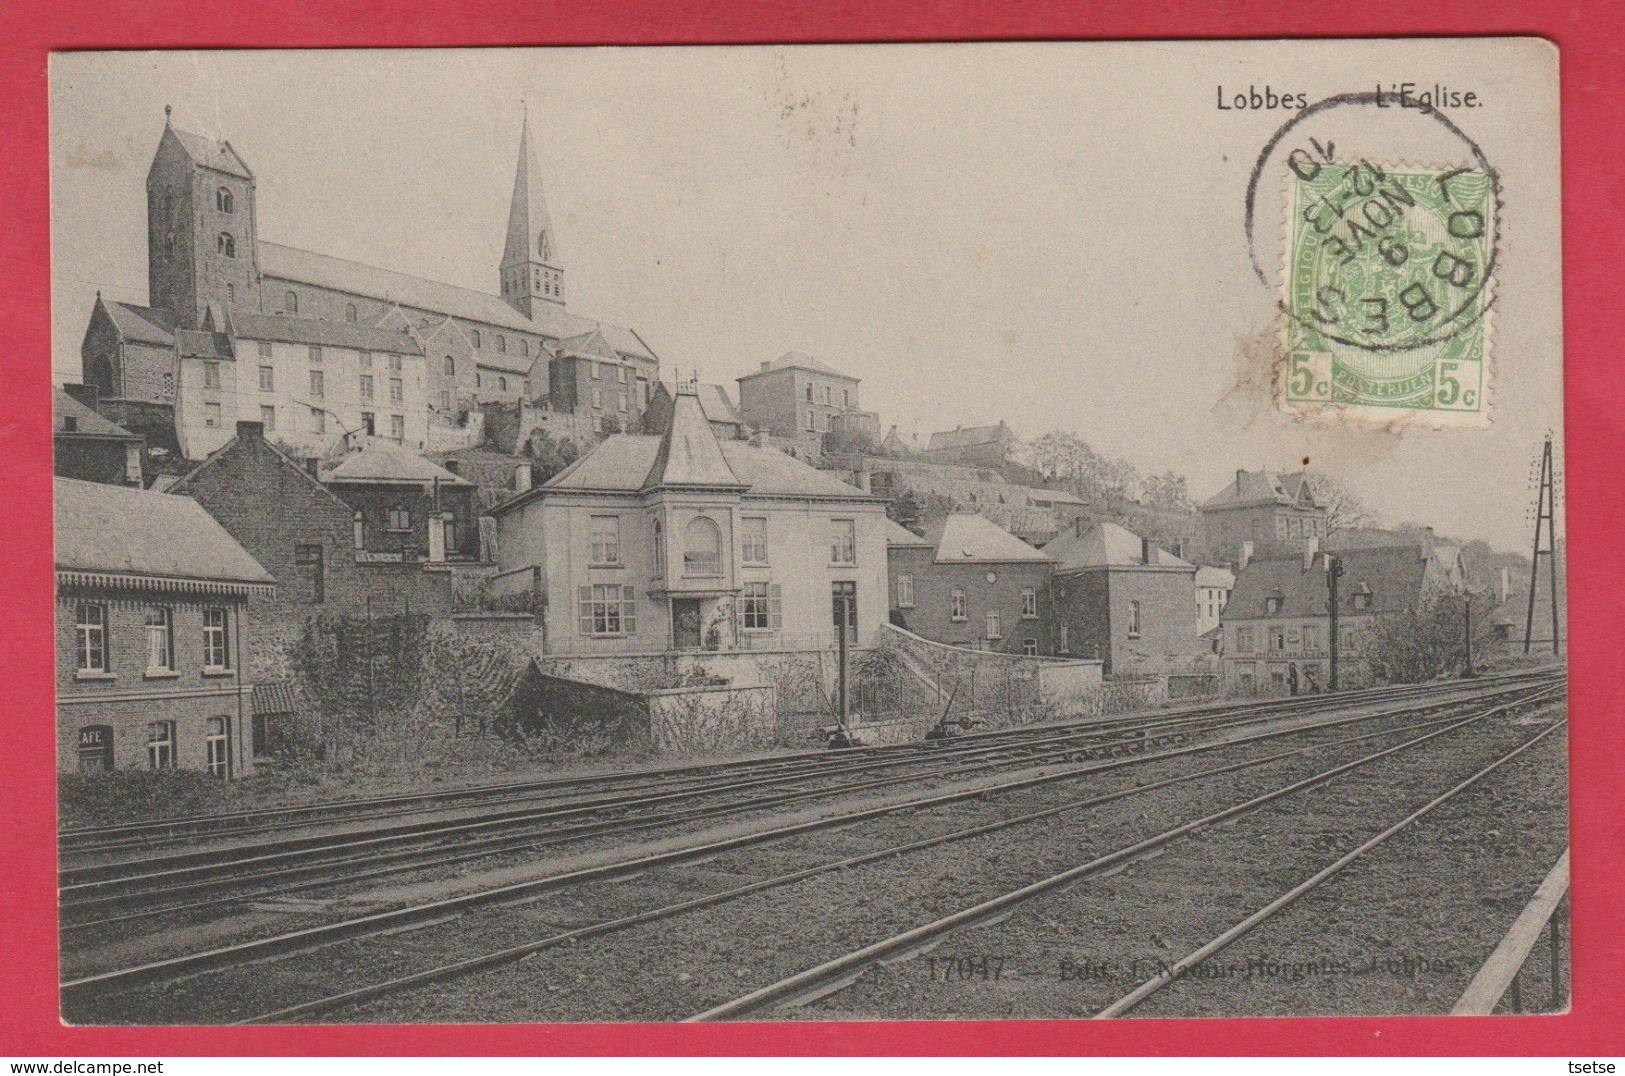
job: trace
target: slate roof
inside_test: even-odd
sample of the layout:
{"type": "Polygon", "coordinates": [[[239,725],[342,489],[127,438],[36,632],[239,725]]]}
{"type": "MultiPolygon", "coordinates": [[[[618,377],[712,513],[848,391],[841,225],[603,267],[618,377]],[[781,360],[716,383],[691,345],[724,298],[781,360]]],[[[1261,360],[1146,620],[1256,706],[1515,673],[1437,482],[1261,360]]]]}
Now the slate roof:
{"type": "Polygon", "coordinates": [[[251,712],[256,715],[287,714],[297,712],[297,699],[293,686],[286,683],[255,684],[251,690],[251,712]]]}
{"type": "Polygon", "coordinates": [[[698,388],[698,399],[706,418],[715,423],[742,425],[743,420],[737,409],[723,387],[715,384],[700,384],[698,388]]]}
{"type": "Polygon", "coordinates": [[[600,330],[611,347],[624,354],[652,360],[656,358],[634,331],[587,318],[545,301],[534,304],[536,319],[527,318],[499,296],[262,240],[258,245],[259,265],[264,276],[339,290],[430,312],[452,315],[468,322],[505,327],[560,340],[600,330]]]}
{"type": "Polygon", "coordinates": [[[711,488],[737,487],[743,485],[723,454],[721,445],[713,432],[696,396],[680,392],[673,401],[672,415],[653,462],[642,483],[643,488],[679,486],[711,488]]]}
{"type": "Polygon", "coordinates": [[[581,356],[618,362],[620,356],[608,342],[601,330],[595,328],[589,331],[558,341],[554,348],[561,356],[581,356]]]}
{"type": "Polygon", "coordinates": [[[138,442],[143,441],[142,437],[106,419],[59,387],[53,386],[53,432],[59,435],[113,439],[138,442]],[[72,417],[76,429],[69,431],[65,420],[72,417]]]}
{"type": "Polygon", "coordinates": [[[189,156],[198,164],[245,179],[253,178],[247,166],[227,141],[212,139],[171,126],[169,130],[189,156]]]}
{"type": "Polygon", "coordinates": [[[888,517],[886,529],[887,544],[889,548],[933,548],[932,543],[923,537],[915,534],[888,517]]]}
{"type": "MultiPolygon", "coordinates": [[[[1143,568],[1147,566],[1141,537],[1114,523],[1102,521],[1080,535],[1072,531],[1059,536],[1047,544],[1044,551],[1057,561],[1062,571],[1089,568],[1143,568]]],[[[1194,569],[1195,565],[1157,546],[1153,551],[1154,568],[1194,569]]]]}
{"type": "Polygon", "coordinates": [[[801,369],[856,382],[860,380],[835,369],[818,359],[800,352],[792,351],[769,363],[765,364],[765,368],[736,379],[741,381],[764,374],[787,369],[801,369]]]}
{"type": "MultiPolygon", "coordinates": [[[[1223,613],[1224,620],[1269,618],[1265,603],[1271,596],[1281,598],[1281,609],[1274,617],[1326,616],[1328,594],[1324,556],[1315,557],[1312,568],[1306,572],[1302,555],[1254,559],[1239,574],[1223,613]]],[[[1354,595],[1370,592],[1370,613],[1396,612],[1414,608],[1422,595],[1428,560],[1418,546],[1359,549],[1341,554],[1345,572],[1339,582],[1339,613],[1354,613],[1354,595]]]]}
{"type": "Polygon", "coordinates": [[[275,580],[196,502],[183,496],[152,493],[131,488],[59,478],[55,478],[55,565],[60,574],[135,576],[155,580],[226,583],[269,587],[275,580]]]}
{"type": "Polygon", "coordinates": [[[173,345],[174,337],[169,327],[169,315],[164,311],[111,300],[102,300],[102,305],[120,336],[127,340],[165,346],[173,345]]]}
{"type": "Polygon", "coordinates": [[[1234,573],[1225,568],[1207,565],[1202,565],[1197,568],[1195,579],[1195,586],[1199,588],[1215,588],[1228,590],[1233,588],[1236,577],[1234,573]]]}
{"type": "Polygon", "coordinates": [[[223,333],[207,331],[179,329],[174,333],[177,350],[180,356],[225,361],[232,361],[235,357],[230,337],[223,333]]]}
{"type": "Polygon", "coordinates": [[[231,324],[237,338],[401,354],[423,355],[424,351],[420,343],[407,332],[346,322],[232,311],[231,324]]]}
{"type": "Polygon", "coordinates": [[[420,455],[384,439],[372,439],[358,452],[351,453],[336,465],[322,473],[322,481],[326,483],[381,484],[433,484],[436,480],[443,486],[473,486],[471,482],[443,468],[420,455]]]}
{"type": "Polygon", "coordinates": [[[1237,478],[1202,504],[1202,510],[1245,507],[1268,504],[1291,505],[1296,504],[1306,484],[1307,477],[1304,472],[1281,474],[1267,470],[1261,470],[1254,472],[1238,472],[1237,478]]]}
{"type": "Polygon", "coordinates": [[[1053,557],[1020,540],[981,515],[966,513],[952,513],[932,529],[930,536],[936,550],[935,562],[944,564],[957,563],[1050,563],[1053,557]]]}
{"type": "Polygon", "coordinates": [[[1064,491],[1043,489],[1035,487],[1023,487],[1032,501],[1037,504],[1087,505],[1087,501],[1068,492],[1064,491]]]}
{"type": "Polygon", "coordinates": [[[926,451],[960,448],[999,443],[1010,438],[1010,431],[1002,421],[992,426],[964,427],[953,430],[931,432],[926,451]]]}

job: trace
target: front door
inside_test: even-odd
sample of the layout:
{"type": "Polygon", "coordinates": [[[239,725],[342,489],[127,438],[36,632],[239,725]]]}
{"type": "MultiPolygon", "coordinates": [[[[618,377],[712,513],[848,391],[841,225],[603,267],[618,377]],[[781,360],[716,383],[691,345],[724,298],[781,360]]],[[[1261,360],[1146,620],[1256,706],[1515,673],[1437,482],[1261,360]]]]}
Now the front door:
{"type": "Polygon", "coordinates": [[[673,645],[675,649],[698,649],[702,646],[701,627],[701,604],[699,599],[672,599],[673,645]]]}

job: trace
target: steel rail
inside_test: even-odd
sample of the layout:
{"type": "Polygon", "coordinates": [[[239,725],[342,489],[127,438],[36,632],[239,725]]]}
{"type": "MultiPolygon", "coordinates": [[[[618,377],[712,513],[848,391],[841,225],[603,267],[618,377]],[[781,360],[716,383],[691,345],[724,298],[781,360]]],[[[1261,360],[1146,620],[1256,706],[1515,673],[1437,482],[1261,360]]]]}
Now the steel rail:
{"type": "MultiPolygon", "coordinates": [[[[1194,832],[1269,805],[1325,783],[1362,766],[1404,752],[1521,704],[1514,702],[1498,706],[1407,741],[1335,767],[1213,813],[1186,822],[1046,878],[855,950],[687,1018],[687,1022],[720,1020],[736,1017],[793,999],[826,993],[832,985],[853,980],[874,963],[919,949],[955,931],[992,920],[1026,902],[1132,860],[1194,832]]],[[[1521,702],[1536,701],[1553,688],[1521,702]]]]}
{"type": "MultiPolygon", "coordinates": [[[[453,862],[465,862],[521,847],[540,847],[608,832],[632,832],[694,820],[991,769],[1077,760],[1078,748],[1073,745],[1035,754],[984,759],[1006,749],[982,749],[984,760],[889,777],[776,794],[656,817],[613,818],[535,833],[478,838],[479,851],[470,851],[467,842],[446,853],[440,845],[331,858],[332,853],[353,849],[388,848],[413,841],[442,841],[449,836],[531,824],[532,818],[490,820],[452,824],[427,833],[416,832],[410,837],[359,838],[317,849],[329,856],[287,851],[258,860],[284,864],[256,873],[221,873],[257,861],[241,859],[223,864],[201,864],[157,875],[114,877],[62,888],[64,912],[127,905],[133,899],[157,901],[224,888],[283,883],[315,877],[317,882],[270,892],[263,890],[180,906],[189,909],[220,906],[329,884],[322,877],[347,866],[375,864],[361,876],[374,877],[453,862]],[[201,880],[179,881],[157,888],[132,888],[132,882],[202,876],[201,880]]],[[[128,922],[177,909],[173,903],[153,908],[64,925],[64,930],[80,931],[115,922],[128,922]]],[[[1208,732],[1257,723],[1254,716],[1216,715],[1202,731],[1208,732]]],[[[1134,737],[1087,746],[1085,756],[1113,747],[1143,749],[1148,740],[1134,737]]],[[[1476,693],[1469,701],[1527,690],[1523,685],[1513,688],[1500,687],[1476,693]]],[[[1428,706],[1462,705],[1464,700],[1429,698],[1428,706]]],[[[330,879],[339,883],[356,879],[353,871],[330,879]]],[[[1040,741],[1069,743],[1072,736],[1040,741]]]]}
{"type": "Polygon", "coordinates": [[[1353,743],[1362,742],[1446,723],[1455,718],[1436,718],[1424,722],[1365,733],[1145,783],[1123,789],[825,863],[696,898],[584,926],[544,938],[249,1017],[235,1022],[240,1025],[279,1022],[326,1013],[416,987],[511,963],[550,948],[697,911],[829,873],[849,869],[1071,813],[1153,791],[1223,775],[1353,743]]]}
{"type": "Polygon", "coordinates": [[[1356,847],[1178,961],[1157,976],[1147,980],[1096,1014],[1095,1019],[1113,1018],[1123,1015],[1166,986],[1181,979],[1189,970],[1220,952],[1261,924],[1322,885],[1354,862],[1494,772],[1566,725],[1566,718],[1551,725],[1519,746],[1356,847]]]}
{"type": "MultiPolygon", "coordinates": [[[[1400,709],[1260,732],[1234,738],[1078,766],[1051,773],[876,806],[597,865],[405,907],[168,958],[131,967],[77,977],[60,984],[64,1003],[98,993],[158,981],[167,981],[201,971],[324,946],[343,940],[414,926],[489,905],[520,904],[562,887],[636,874],[652,868],[707,858],[716,854],[904,812],[945,805],[1015,790],[1075,779],[1111,769],[1385,717],[1406,711],[1400,709]]],[[[1560,689],[1555,686],[1536,689],[1534,693],[1467,720],[1469,724],[1500,710],[1536,701],[1560,689]]]]}
{"type": "MultiPolygon", "coordinates": [[[[667,780],[752,769],[766,769],[835,758],[892,753],[919,753],[937,748],[938,744],[917,743],[808,751],[723,762],[641,768],[573,777],[478,785],[359,799],[338,799],[223,813],[185,816],[114,825],[70,828],[58,834],[63,853],[88,854],[123,847],[169,843],[200,837],[228,838],[258,832],[361,820],[376,814],[399,814],[406,810],[451,810],[459,800],[512,796],[516,802],[525,796],[557,790],[667,780]],[[281,819],[285,821],[252,829],[245,827],[260,819],[281,819]]],[[[1395,685],[1359,691],[1276,699],[1244,705],[1228,701],[1160,711],[1160,715],[1176,717],[1242,710],[1263,714],[1302,705],[1307,700],[1333,699],[1353,705],[1367,699],[1379,702],[1423,692],[1448,691],[1457,685],[1395,685]]],[[[1029,735],[1036,729],[1086,726],[1106,731],[1144,719],[1145,714],[1108,718],[1087,718],[1022,728],[975,731],[956,736],[952,742],[985,741],[1029,735]]],[[[1553,670],[1533,670],[1482,678],[1479,684],[1535,679],[1555,675],[1553,670]]]]}

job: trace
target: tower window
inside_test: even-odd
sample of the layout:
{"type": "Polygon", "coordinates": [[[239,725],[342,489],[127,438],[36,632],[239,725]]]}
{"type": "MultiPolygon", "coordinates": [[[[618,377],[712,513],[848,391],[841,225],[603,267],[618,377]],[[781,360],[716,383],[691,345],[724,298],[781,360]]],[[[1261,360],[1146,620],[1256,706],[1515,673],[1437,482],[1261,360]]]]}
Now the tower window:
{"type": "Polygon", "coordinates": [[[550,255],[548,238],[545,230],[538,233],[537,244],[538,255],[546,260],[550,255]]]}
{"type": "Polygon", "coordinates": [[[456,366],[454,356],[449,355],[445,357],[445,363],[444,367],[446,376],[454,377],[456,373],[456,366]]]}
{"type": "Polygon", "coordinates": [[[504,336],[499,334],[495,337],[496,345],[496,350],[500,353],[506,353],[506,341],[504,336]]]}
{"type": "Polygon", "coordinates": [[[298,314],[298,298],[296,293],[291,290],[285,293],[284,301],[285,311],[290,314],[298,314]]]}
{"type": "Polygon", "coordinates": [[[233,213],[233,195],[227,188],[221,187],[216,191],[216,203],[218,211],[227,214],[233,213]]]}
{"type": "Polygon", "coordinates": [[[473,346],[477,349],[481,347],[481,336],[479,330],[471,330],[471,335],[473,346]]]}
{"type": "Polygon", "coordinates": [[[234,237],[228,233],[221,233],[217,238],[217,253],[228,258],[235,258],[235,246],[234,237]]]}
{"type": "Polygon", "coordinates": [[[358,319],[358,312],[356,304],[352,303],[347,303],[345,311],[345,320],[349,323],[355,323],[358,319]]]}

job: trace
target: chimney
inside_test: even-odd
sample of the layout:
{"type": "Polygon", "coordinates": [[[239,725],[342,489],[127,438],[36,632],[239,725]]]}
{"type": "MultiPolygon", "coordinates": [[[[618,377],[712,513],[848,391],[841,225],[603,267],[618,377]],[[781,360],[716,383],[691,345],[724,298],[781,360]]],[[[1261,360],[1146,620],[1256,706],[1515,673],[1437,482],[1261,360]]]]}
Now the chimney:
{"type": "Polygon", "coordinates": [[[61,386],[64,392],[72,398],[94,411],[99,411],[99,389],[94,385],[79,383],[66,383],[61,386]]]}
{"type": "Polygon", "coordinates": [[[1236,489],[1238,494],[1242,491],[1243,483],[1247,473],[1245,470],[1238,469],[1236,472],[1236,489]]]}
{"type": "Polygon", "coordinates": [[[760,448],[765,448],[770,447],[771,436],[769,431],[765,429],[760,429],[752,432],[749,439],[751,444],[760,448]]]}
{"type": "Polygon", "coordinates": [[[1245,540],[1241,543],[1238,570],[1244,570],[1249,564],[1253,558],[1254,554],[1254,543],[1250,540],[1245,540]]]}
{"type": "Polygon", "coordinates": [[[517,492],[523,492],[530,489],[532,484],[532,468],[529,462],[517,464],[514,473],[514,487],[517,492]]]}
{"type": "Polygon", "coordinates": [[[1155,565],[1155,552],[1156,548],[1151,538],[1147,537],[1141,537],[1141,545],[1142,563],[1148,566],[1155,565]]]}
{"type": "Polygon", "coordinates": [[[1423,551],[1424,555],[1430,554],[1434,547],[1436,539],[1434,528],[1431,526],[1424,527],[1425,535],[1424,546],[1423,551]]]}
{"type": "Polygon", "coordinates": [[[320,480],[320,472],[319,468],[320,462],[319,458],[314,456],[305,457],[304,462],[307,473],[314,479],[320,480]]]}
{"type": "Polygon", "coordinates": [[[772,363],[769,361],[764,361],[760,363],[760,368],[761,372],[769,372],[772,368],[772,363]]]}
{"type": "Polygon", "coordinates": [[[239,421],[236,425],[238,441],[262,441],[264,437],[264,423],[252,421],[239,421]]]}
{"type": "Polygon", "coordinates": [[[1319,537],[1309,537],[1304,540],[1303,551],[1304,572],[1310,571],[1313,566],[1315,557],[1319,550],[1319,537]]]}
{"type": "Polygon", "coordinates": [[[64,432],[78,432],[78,417],[74,415],[67,415],[62,417],[63,428],[64,432]]]}
{"type": "Polygon", "coordinates": [[[1509,569],[1503,565],[1500,572],[1499,593],[1499,604],[1504,604],[1508,601],[1510,590],[1510,586],[1509,569]]]}

